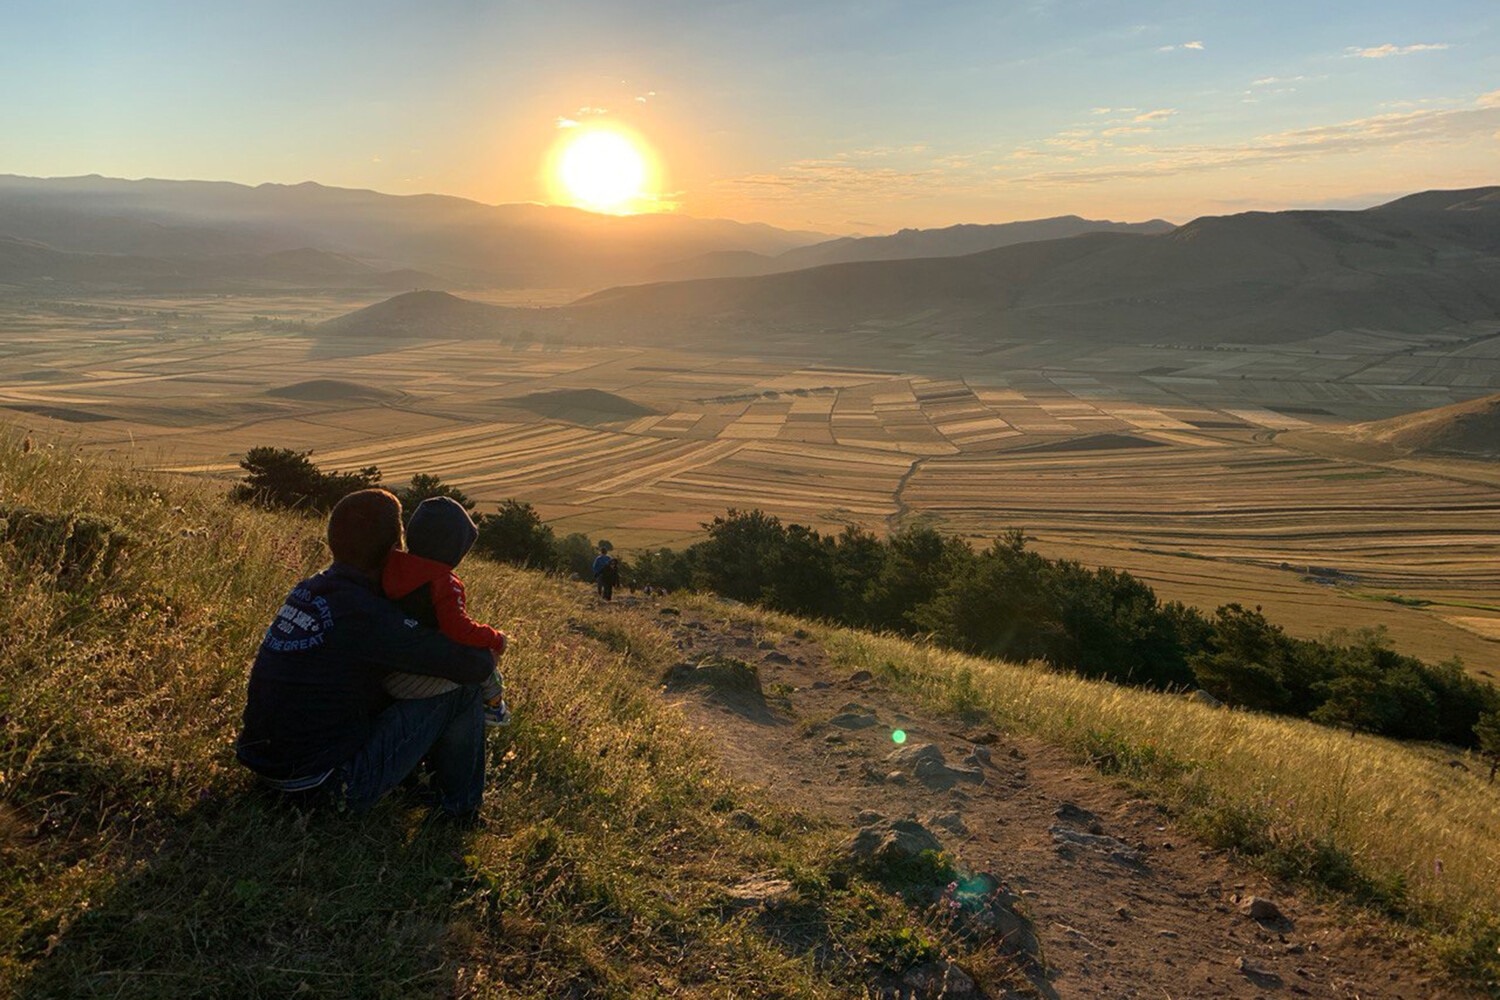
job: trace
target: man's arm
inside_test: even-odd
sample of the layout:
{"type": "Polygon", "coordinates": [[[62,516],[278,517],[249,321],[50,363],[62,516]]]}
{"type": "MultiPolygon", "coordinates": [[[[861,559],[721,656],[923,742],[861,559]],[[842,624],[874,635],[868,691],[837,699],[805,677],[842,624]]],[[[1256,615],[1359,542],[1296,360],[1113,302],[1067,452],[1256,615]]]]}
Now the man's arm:
{"type": "Polygon", "coordinates": [[[462,582],[452,573],[446,579],[433,581],[431,594],[439,629],[443,635],[463,645],[491,649],[498,653],[503,652],[506,642],[506,636],[495,628],[473,621],[466,612],[465,593],[462,582]]]}
{"type": "Polygon", "coordinates": [[[359,651],[362,658],[388,670],[438,677],[461,684],[482,683],[494,669],[495,659],[490,650],[459,644],[435,630],[426,628],[407,618],[394,606],[382,600],[373,600],[359,633],[359,651]]]}

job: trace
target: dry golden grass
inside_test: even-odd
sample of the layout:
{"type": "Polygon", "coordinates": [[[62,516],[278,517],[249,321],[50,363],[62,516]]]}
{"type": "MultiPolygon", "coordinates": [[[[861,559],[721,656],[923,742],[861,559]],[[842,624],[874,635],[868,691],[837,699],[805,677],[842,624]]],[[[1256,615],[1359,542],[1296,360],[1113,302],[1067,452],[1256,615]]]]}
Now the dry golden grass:
{"type": "Polygon", "coordinates": [[[464,568],[475,615],[503,623],[515,639],[504,663],[516,721],[492,738],[485,829],[471,834],[427,823],[419,806],[394,796],[360,819],[294,812],[260,791],[232,756],[248,661],[287,588],[324,561],[320,523],[228,505],[214,490],[90,461],[65,448],[24,449],[0,428],[0,899],[0,996],[53,997],[539,997],[685,996],[834,997],[857,991],[873,967],[906,968],[943,947],[917,914],[840,863],[833,829],[767,804],[722,778],[702,740],[653,694],[667,650],[661,635],[628,633],[584,608],[581,587],[479,561],[464,568]],[[795,932],[754,914],[726,915],[723,887],[768,871],[796,886],[795,932]],[[87,538],[119,539],[112,559],[80,543],[87,538]],[[750,808],[760,825],[748,831],[727,818],[736,808],[750,808]]]}

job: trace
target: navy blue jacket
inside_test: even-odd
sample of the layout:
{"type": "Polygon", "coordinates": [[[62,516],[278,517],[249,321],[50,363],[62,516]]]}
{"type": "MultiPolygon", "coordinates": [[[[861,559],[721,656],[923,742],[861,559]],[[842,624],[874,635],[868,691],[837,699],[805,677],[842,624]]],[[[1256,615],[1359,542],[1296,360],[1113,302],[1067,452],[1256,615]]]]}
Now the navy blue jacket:
{"type": "Polygon", "coordinates": [[[489,651],[457,644],[434,630],[420,626],[381,594],[377,580],[338,562],[293,589],[267,631],[250,671],[247,702],[236,751],[242,763],[265,777],[278,780],[315,776],[349,760],[370,736],[374,716],[387,702],[380,688],[383,674],[394,671],[441,677],[460,684],[479,684],[490,675],[494,662],[489,651]]]}

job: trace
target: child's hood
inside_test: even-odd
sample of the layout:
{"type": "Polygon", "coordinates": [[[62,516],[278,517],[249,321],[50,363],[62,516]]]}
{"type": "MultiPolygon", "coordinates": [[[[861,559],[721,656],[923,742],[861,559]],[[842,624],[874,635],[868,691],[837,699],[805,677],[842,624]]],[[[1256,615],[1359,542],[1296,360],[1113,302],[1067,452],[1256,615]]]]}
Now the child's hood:
{"type": "Polygon", "coordinates": [[[476,526],[466,510],[458,503],[449,497],[434,497],[423,501],[412,515],[406,529],[407,551],[417,556],[439,562],[455,568],[475,543],[478,533],[476,526]]]}

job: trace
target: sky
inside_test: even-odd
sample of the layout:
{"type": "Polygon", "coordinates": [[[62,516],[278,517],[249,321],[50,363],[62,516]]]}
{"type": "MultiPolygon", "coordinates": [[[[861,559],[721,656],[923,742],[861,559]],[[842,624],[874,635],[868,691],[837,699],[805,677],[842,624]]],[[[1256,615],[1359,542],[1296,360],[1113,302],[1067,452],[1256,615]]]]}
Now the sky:
{"type": "Polygon", "coordinates": [[[104,2],[0,0],[0,173],[324,183],[404,194],[438,192],[494,203],[556,200],[548,172],[556,144],[572,129],[608,122],[649,144],[658,168],[649,201],[658,209],[840,234],[1072,214],[1126,220],[1296,207],[1363,207],[1412,190],[1500,183],[1500,3],[1495,0],[1056,0],[919,2],[784,0],[508,3],[458,0],[104,2]]]}

